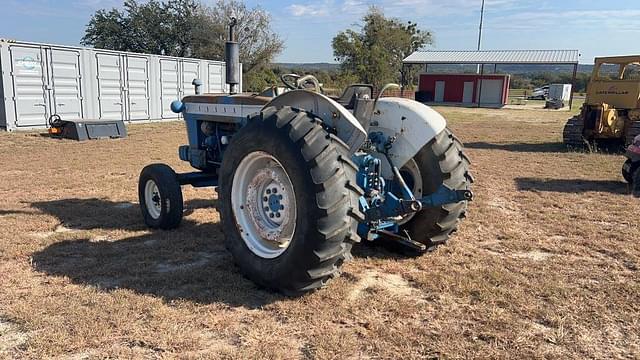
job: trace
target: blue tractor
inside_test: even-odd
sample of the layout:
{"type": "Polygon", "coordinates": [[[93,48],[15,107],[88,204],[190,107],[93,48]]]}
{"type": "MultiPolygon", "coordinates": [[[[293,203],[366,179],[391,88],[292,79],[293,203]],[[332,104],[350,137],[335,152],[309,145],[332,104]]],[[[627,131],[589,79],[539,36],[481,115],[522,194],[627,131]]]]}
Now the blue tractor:
{"type": "Polygon", "coordinates": [[[179,157],[198,171],[178,175],[166,164],[150,164],[142,170],[139,181],[139,200],[145,223],[152,228],[171,229],[180,225],[183,209],[181,185],[217,187],[219,208],[226,246],[243,274],[260,285],[291,295],[301,294],[324,286],[337,275],[343,262],[350,258],[352,245],[358,242],[387,238],[419,252],[428,251],[445,242],[465,216],[468,202],[472,199],[470,165],[462,144],[446,126],[445,118],[429,107],[409,99],[373,96],[373,86],[364,84],[351,85],[338,98],[326,97],[314,76],[283,75],[281,80],[288,90],[276,96],[274,90],[269,96],[237,93],[239,78],[238,44],[233,41],[235,21],[231,21],[230,38],[226,45],[226,78],[231,94],[200,94],[198,81],[194,81],[197,93],[172,103],[172,110],[183,115],[186,124],[189,144],[179,147],[179,157]]]}

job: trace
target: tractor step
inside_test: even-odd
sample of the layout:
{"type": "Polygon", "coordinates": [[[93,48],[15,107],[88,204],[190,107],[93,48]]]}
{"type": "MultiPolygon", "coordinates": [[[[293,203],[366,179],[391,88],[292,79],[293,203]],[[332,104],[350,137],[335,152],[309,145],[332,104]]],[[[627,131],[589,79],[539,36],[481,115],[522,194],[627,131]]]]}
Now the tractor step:
{"type": "Polygon", "coordinates": [[[385,230],[377,230],[376,233],[386,239],[391,240],[400,244],[408,247],[415,250],[422,252],[426,251],[427,249],[426,245],[411,239],[405,230],[405,236],[398,234],[385,230]]]}
{"type": "Polygon", "coordinates": [[[201,172],[192,172],[188,173],[183,173],[177,174],[177,179],[180,185],[191,185],[194,187],[212,187],[218,186],[218,178],[217,174],[201,172]]]}

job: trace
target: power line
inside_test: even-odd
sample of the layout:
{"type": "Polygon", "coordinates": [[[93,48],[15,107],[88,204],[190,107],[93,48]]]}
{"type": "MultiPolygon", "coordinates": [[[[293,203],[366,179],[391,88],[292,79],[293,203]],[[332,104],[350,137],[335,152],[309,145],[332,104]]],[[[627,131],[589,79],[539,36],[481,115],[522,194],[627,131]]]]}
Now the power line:
{"type": "Polygon", "coordinates": [[[479,30],[478,39],[477,49],[478,51],[481,50],[482,31],[483,27],[483,18],[484,14],[485,0],[482,0],[480,16],[479,30]]]}
{"type": "MultiPolygon", "coordinates": [[[[485,0],[482,0],[481,7],[480,17],[479,30],[478,39],[477,50],[480,51],[481,49],[482,32],[483,24],[484,10],[485,4],[485,0]]],[[[477,68],[477,73],[480,73],[480,66],[478,63],[477,68]]]]}

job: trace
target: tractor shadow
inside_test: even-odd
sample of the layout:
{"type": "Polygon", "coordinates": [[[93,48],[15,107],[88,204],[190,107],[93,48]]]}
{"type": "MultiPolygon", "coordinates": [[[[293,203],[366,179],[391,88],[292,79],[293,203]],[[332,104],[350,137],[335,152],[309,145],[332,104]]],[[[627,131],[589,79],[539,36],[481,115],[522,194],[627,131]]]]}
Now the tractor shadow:
{"type": "Polygon", "coordinates": [[[566,146],[560,142],[554,143],[501,143],[479,142],[464,143],[465,148],[488,150],[500,150],[514,152],[526,152],[549,153],[559,153],[568,151],[566,146]]]}
{"type": "MultiPolygon", "coordinates": [[[[282,295],[261,289],[241,275],[223,244],[223,234],[219,222],[198,223],[185,217],[180,227],[169,231],[150,231],[145,227],[137,204],[113,202],[101,199],[68,199],[33,203],[33,207],[58,218],[71,231],[64,235],[75,239],[56,242],[31,255],[35,270],[51,276],[66,277],[76,284],[87,285],[108,292],[118,289],[128,289],[140,294],[154,295],[165,301],[184,300],[205,304],[221,302],[235,307],[257,308],[283,298],[282,295]],[[109,236],[97,240],[86,233],[90,230],[110,230],[109,236]],[[144,233],[126,238],[126,232],[144,233]]],[[[193,200],[185,203],[185,216],[197,209],[215,207],[215,201],[193,200]]]]}
{"type": "Polygon", "coordinates": [[[422,256],[425,254],[394,241],[389,239],[380,238],[372,241],[361,240],[361,242],[356,244],[352,247],[351,253],[354,258],[371,258],[387,260],[399,260],[422,256]]]}
{"type": "MultiPolygon", "coordinates": [[[[136,231],[141,230],[146,230],[147,228],[143,221],[138,204],[127,202],[115,202],[104,199],[96,198],[84,199],[72,198],[51,201],[28,203],[29,206],[47,214],[55,216],[66,227],[78,230],[91,230],[95,229],[136,231]]],[[[188,201],[184,203],[184,217],[191,215],[196,209],[207,208],[214,208],[216,204],[215,200],[204,200],[199,199],[188,201]]]]}
{"type": "Polygon", "coordinates": [[[516,178],[515,180],[518,190],[523,191],[553,192],[564,193],[605,192],[624,195],[629,194],[628,184],[619,181],[603,180],[568,179],[554,179],[532,178],[516,178]]]}

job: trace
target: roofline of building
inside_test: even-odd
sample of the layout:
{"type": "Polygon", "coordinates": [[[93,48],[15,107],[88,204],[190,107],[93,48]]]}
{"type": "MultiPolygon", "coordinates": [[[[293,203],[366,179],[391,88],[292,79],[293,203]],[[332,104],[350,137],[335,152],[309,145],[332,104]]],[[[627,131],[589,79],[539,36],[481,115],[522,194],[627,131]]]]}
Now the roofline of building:
{"type": "Polygon", "coordinates": [[[404,64],[469,64],[473,65],[492,64],[506,64],[529,65],[539,65],[543,64],[556,65],[575,65],[579,64],[579,59],[580,55],[579,50],[571,49],[555,49],[533,50],[529,49],[530,50],[450,50],[432,50],[416,51],[405,58],[402,62],[404,64]],[[571,52],[577,55],[575,61],[536,61],[532,60],[520,61],[482,61],[454,60],[444,61],[440,60],[436,61],[414,60],[406,60],[410,57],[417,53],[452,53],[465,54],[474,53],[478,54],[497,53],[506,53],[509,52],[528,52],[532,53],[539,52],[571,52]]]}

